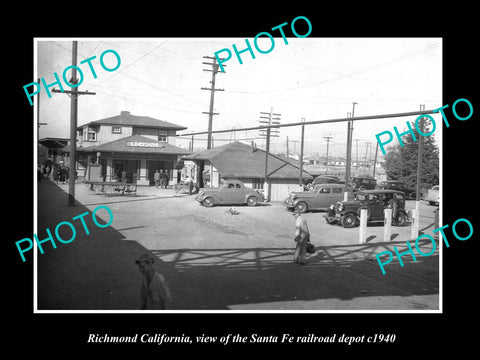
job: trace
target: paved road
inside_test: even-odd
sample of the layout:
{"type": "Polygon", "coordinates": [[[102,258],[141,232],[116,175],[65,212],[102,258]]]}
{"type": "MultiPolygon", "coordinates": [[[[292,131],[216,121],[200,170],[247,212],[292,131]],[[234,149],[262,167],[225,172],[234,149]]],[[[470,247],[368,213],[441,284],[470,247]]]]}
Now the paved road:
{"type": "MultiPolygon", "coordinates": [[[[392,242],[383,243],[383,226],[368,226],[367,244],[358,244],[358,228],[348,229],[326,224],[322,212],[305,213],[317,252],[309,257],[307,266],[292,264],[294,219],[279,202],[255,207],[237,207],[238,215],[228,214],[229,207],[203,208],[191,196],[177,195],[171,190],[148,188],[139,189],[137,197],[107,197],[90,194],[85,184],[78,184],[76,194],[79,204],[74,208],[66,207],[66,185],[56,186],[44,180],[39,185],[39,230],[71,218],[87,210],[91,211],[99,205],[107,205],[114,215],[114,221],[108,229],[96,229],[92,235],[50,251],[39,257],[39,302],[44,308],[117,309],[136,309],[140,275],[133,261],[141,253],[149,251],[158,258],[157,268],[169,281],[174,297],[173,310],[424,310],[434,310],[439,308],[439,262],[438,249],[429,257],[417,257],[417,263],[407,256],[402,257],[406,266],[401,267],[396,259],[386,266],[386,275],[382,274],[375,258],[376,253],[397,247],[400,252],[406,250],[406,241],[410,240],[410,227],[393,227],[392,242]],[[63,289],[59,284],[68,284],[68,291],[63,289]]],[[[434,227],[433,207],[422,203],[420,229],[428,234],[434,227]]],[[[407,209],[414,208],[414,202],[408,202],[407,209]]],[[[425,242],[426,254],[432,245],[425,242]]]]}

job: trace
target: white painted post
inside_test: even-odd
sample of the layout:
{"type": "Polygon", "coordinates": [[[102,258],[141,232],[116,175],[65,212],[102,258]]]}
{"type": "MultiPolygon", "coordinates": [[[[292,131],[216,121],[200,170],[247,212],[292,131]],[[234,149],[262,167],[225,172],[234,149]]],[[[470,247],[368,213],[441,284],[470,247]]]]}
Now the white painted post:
{"type": "Polygon", "coordinates": [[[417,209],[413,209],[415,210],[412,210],[412,215],[411,234],[411,239],[417,239],[419,231],[419,225],[418,216],[419,212],[417,209]]]}
{"type": "Polygon", "coordinates": [[[112,179],[113,167],[113,162],[112,158],[108,158],[107,160],[106,169],[106,182],[110,182],[114,179],[112,179]]]}
{"type": "Polygon", "coordinates": [[[384,211],[384,242],[390,242],[391,240],[391,236],[392,216],[392,209],[388,208],[387,207],[384,211]]]}
{"type": "Polygon", "coordinates": [[[368,213],[367,209],[361,209],[360,214],[360,218],[359,237],[359,244],[362,244],[366,243],[366,237],[367,217],[367,213],[368,213]]]}

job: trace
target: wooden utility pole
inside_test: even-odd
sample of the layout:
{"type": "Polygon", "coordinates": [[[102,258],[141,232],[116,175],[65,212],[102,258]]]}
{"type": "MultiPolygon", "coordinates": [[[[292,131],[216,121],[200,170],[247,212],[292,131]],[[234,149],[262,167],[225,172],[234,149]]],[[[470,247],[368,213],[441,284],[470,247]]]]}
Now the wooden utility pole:
{"type": "MultiPolygon", "coordinates": [[[[264,186],[265,198],[270,202],[270,194],[268,182],[268,161],[270,142],[271,130],[270,126],[275,125],[279,125],[279,122],[281,114],[273,113],[273,107],[269,113],[265,112],[260,112],[260,114],[267,115],[268,116],[260,116],[260,118],[266,120],[260,120],[259,122],[268,126],[266,130],[266,134],[259,134],[266,137],[265,163],[264,182],[264,186]]],[[[274,129],[275,132],[273,136],[278,137],[278,129],[274,129]]]]}
{"type": "Polygon", "coordinates": [[[371,142],[364,142],[366,145],[365,159],[364,168],[364,172],[363,172],[366,176],[368,164],[367,158],[369,146],[371,145],[371,142]]]}
{"type": "Polygon", "coordinates": [[[376,167],[378,152],[379,145],[378,142],[376,144],[375,157],[373,165],[373,172],[372,176],[374,180],[375,179],[376,167]]]}
{"type": "MultiPolygon", "coordinates": [[[[417,174],[416,195],[416,200],[418,203],[421,199],[421,192],[420,194],[421,186],[422,164],[422,156],[423,140],[423,136],[419,136],[418,143],[418,147],[417,168],[417,174]]],[[[420,121],[420,130],[423,134],[424,133],[423,122],[423,118],[421,118],[420,121]]],[[[425,109],[425,105],[423,104],[421,105],[420,106],[420,111],[424,111],[425,109]]]]}
{"type": "MultiPolygon", "coordinates": [[[[304,135],[305,127],[303,124],[301,127],[301,140],[300,159],[300,169],[299,182],[299,186],[303,191],[303,162],[304,142],[304,135]]],[[[302,122],[306,121],[305,120],[305,118],[301,118],[302,122]]]]}
{"type": "Polygon", "coordinates": [[[329,143],[332,138],[331,136],[327,136],[322,138],[326,139],[327,145],[326,154],[326,158],[325,162],[326,168],[325,174],[329,173],[328,172],[328,159],[329,147],[329,143]]]}
{"type": "MultiPolygon", "coordinates": [[[[348,120],[347,131],[347,143],[346,164],[345,181],[346,185],[348,182],[350,177],[351,157],[352,139],[353,131],[353,120],[350,120],[349,122],[348,120]]],[[[351,119],[355,118],[354,117],[354,113],[355,105],[358,103],[354,102],[353,103],[353,107],[351,117],[351,119]]]]}
{"type": "Polygon", "coordinates": [[[215,88],[215,78],[219,68],[216,57],[203,56],[203,58],[213,60],[213,63],[203,62],[203,64],[212,66],[212,69],[203,69],[203,71],[208,71],[212,72],[212,80],[210,81],[211,85],[211,88],[202,87],[201,90],[207,90],[211,91],[210,102],[209,112],[201,112],[209,115],[208,132],[207,149],[211,149],[212,145],[212,133],[213,119],[213,115],[219,115],[213,112],[214,104],[214,97],[215,91],[224,91],[224,89],[219,89],[215,88]]]}
{"type": "MultiPolygon", "coordinates": [[[[69,158],[70,156],[69,167],[69,183],[68,206],[75,206],[75,187],[76,165],[76,136],[77,128],[78,106],[78,95],[95,95],[96,93],[85,91],[87,92],[79,92],[77,86],[72,87],[72,90],[63,91],[52,89],[52,92],[61,92],[69,94],[71,99],[70,116],[70,151],[69,158]]],[[[72,76],[69,82],[70,84],[74,85],[78,84],[76,67],[77,69],[77,51],[78,45],[77,41],[72,41],[72,76]]]]}

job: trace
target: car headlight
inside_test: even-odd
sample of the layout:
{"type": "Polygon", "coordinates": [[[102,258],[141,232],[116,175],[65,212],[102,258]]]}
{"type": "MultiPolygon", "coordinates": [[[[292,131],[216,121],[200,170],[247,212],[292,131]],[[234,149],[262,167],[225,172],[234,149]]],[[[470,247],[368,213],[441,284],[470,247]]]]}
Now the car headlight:
{"type": "Polygon", "coordinates": [[[333,204],[330,205],[330,210],[334,210],[335,209],[335,205],[333,204]]]}
{"type": "Polygon", "coordinates": [[[340,211],[343,211],[344,205],[341,203],[338,207],[339,212],[340,211]]]}

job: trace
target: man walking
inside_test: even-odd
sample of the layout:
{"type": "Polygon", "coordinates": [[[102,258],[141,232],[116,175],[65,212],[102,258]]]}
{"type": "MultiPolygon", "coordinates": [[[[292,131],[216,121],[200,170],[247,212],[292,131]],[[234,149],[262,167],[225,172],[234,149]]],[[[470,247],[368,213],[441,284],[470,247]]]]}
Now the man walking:
{"type": "Polygon", "coordinates": [[[295,237],[296,247],[294,255],[294,263],[299,263],[297,264],[305,265],[305,261],[307,244],[309,240],[310,236],[308,226],[306,220],[301,216],[299,212],[296,211],[292,214],[296,217],[295,228],[295,237]]]}

